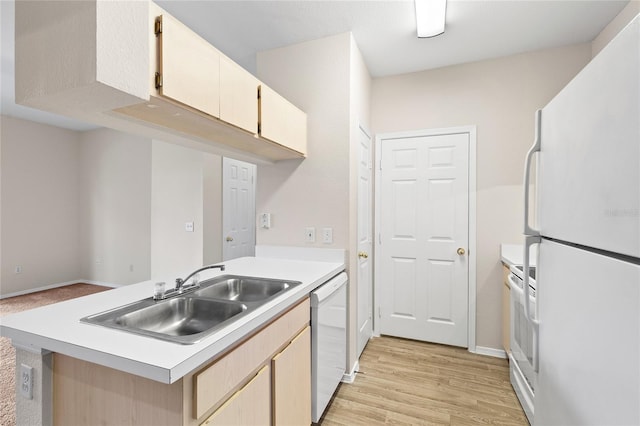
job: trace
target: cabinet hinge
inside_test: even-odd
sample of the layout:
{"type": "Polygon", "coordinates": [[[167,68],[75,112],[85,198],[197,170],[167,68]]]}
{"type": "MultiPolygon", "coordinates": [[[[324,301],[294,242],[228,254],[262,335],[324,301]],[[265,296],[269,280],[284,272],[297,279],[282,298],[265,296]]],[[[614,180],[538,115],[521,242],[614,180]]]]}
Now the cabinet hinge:
{"type": "Polygon", "coordinates": [[[163,84],[162,75],[158,72],[156,72],[155,75],[155,88],[157,89],[161,88],[163,84]]]}
{"type": "Polygon", "coordinates": [[[156,36],[160,35],[162,32],[162,16],[160,16],[155,19],[154,28],[154,32],[156,36]]]}

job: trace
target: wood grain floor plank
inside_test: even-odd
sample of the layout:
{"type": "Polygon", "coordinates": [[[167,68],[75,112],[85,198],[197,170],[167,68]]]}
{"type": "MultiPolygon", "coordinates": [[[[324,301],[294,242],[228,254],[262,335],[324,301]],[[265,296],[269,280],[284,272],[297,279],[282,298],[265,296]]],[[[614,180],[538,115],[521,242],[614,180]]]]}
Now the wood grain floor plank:
{"type": "Polygon", "coordinates": [[[528,426],[527,420],[510,384],[507,360],[469,353],[466,349],[383,336],[371,340],[360,358],[360,370],[353,384],[341,384],[321,421],[322,425],[339,426],[388,424],[386,425],[483,425],[528,426]]]}

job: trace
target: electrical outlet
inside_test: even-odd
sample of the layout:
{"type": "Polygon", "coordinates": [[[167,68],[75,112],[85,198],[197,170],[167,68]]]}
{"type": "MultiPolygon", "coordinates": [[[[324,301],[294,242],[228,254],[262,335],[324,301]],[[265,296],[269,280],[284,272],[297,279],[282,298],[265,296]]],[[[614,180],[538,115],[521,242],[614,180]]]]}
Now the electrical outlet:
{"type": "Polygon", "coordinates": [[[309,243],[314,243],[315,241],[315,228],[313,227],[306,227],[305,230],[305,241],[309,243]]]}
{"type": "Polygon", "coordinates": [[[20,394],[27,399],[33,399],[33,368],[25,364],[21,364],[20,369],[20,394]]]}
{"type": "Polygon", "coordinates": [[[331,227],[327,227],[322,229],[322,233],[323,243],[325,244],[329,244],[333,243],[333,230],[331,227]]]}
{"type": "Polygon", "coordinates": [[[15,268],[14,272],[17,274],[23,273],[22,272],[22,266],[18,265],[15,268]]]}
{"type": "Polygon", "coordinates": [[[260,216],[260,227],[264,229],[270,229],[271,225],[271,214],[269,213],[262,213],[260,216]]]}
{"type": "Polygon", "coordinates": [[[194,232],[194,222],[186,222],[185,225],[185,231],[188,232],[194,232]]]}

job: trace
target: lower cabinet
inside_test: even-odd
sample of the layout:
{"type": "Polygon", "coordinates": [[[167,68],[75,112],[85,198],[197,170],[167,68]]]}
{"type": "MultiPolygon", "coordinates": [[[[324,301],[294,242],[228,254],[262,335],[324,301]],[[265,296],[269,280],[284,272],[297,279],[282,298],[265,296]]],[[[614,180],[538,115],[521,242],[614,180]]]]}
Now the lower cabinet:
{"type": "Polygon", "coordinates": [[[306,327],[284,350],[274,357],[272,361],[273,395],[274,425],[283,426],[311,425],[311,377],[309,373],[311,369],[311,359],[309,351],[311,342],[310,333],[310,327],[306,327]]]}
{"type": "Polygon", "coordinates": [[[510,353],[510,288],[509,284],[508,277],[510,273],[509,267],[503,264],[503,272],[502,295],[502,341],[503,347],[507,355],[510,353]]]}
{"type": "Polygon", "coordinates": [[[226,353],[202,365],[173,384],[164,384],[117,370],[54,353],[53,368],[53,425],[93,424],[121,426],[147,424],[156,426],[239,425],[311,425],[311,385],[310,304],[307,298],[226,353]]]}

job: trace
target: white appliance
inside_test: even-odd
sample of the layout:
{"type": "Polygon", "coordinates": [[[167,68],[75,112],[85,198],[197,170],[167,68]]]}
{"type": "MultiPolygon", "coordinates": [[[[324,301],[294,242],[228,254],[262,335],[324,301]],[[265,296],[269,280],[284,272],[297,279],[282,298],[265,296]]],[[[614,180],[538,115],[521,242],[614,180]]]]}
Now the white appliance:
{"type": "Polygon", "coordinates": [[[538,425],[640,425],[640,16],[636,16],[544,109],[536,113],[536,142],[527,157],[525,172],[525,246],[522,296],[531,298],[528,290],[529,254],[532,244],[539,244],[536,275],[536,310],[523,300],[526,318],[532,325],[535,343],[532,364],[537,375],[534,399],[533,424],[538,425]],[[528,217],[528,193],[531,156],[539,150],[537,230],[530,226],[528,217]]]}
{"type": "Polygon", "coordinates": [[[311,305],[312,359],[312,421],[317,424],[321,417],[345,372],[346,360],[346,303],[347,275],[343,272],[311,293],[310,299],[311,305]]]}
{"type": "MultiPolygon", "coordinates": [[[[534,338],[534,331],[533,326],[527,319],[524,306],[524,275],[523,266],[511,266],[508,279],[510,286],[510,350],[509,356],[510,362],[510,378],[517,396],[530,423],[533,423],[534,399],[534,391],[536,387],[537,374],[534,369],[533,356],[536,350],[535,346],[538,342],[534,338]]],[[[529,308],[531,312],[536,312],[535,283],[535,267],[529,267],[530,276],[529,283],[529,308]]]]}

